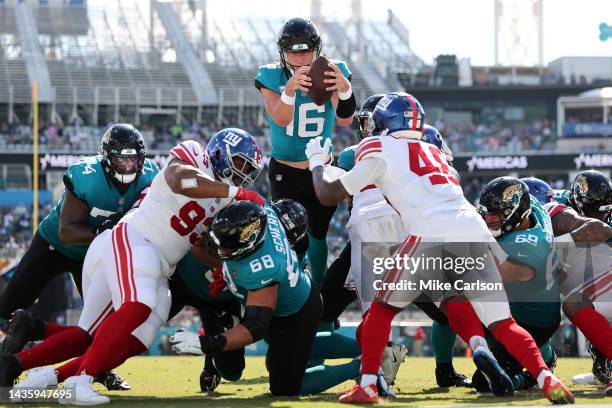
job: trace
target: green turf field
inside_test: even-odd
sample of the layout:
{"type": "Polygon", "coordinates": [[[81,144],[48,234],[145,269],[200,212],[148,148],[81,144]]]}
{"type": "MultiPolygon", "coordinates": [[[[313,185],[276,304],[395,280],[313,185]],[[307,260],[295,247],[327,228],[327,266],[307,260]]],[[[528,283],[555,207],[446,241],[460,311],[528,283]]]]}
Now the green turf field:
{"type": "MultiPolygon", "coordinates": [[[[268,394],[267,374],[265,370],[263,358],[253,357],[247,359],[247,367],[242,380],[236,383],[222,382],[215,393],[208,395],[199,392],[199,376],[203,359],[199,357],[138,357],[130,360],[116,370],[128,380],[132,387],[132,392],[110,392],[112,406],[136,406],[153,405],[167,407],[177,406],[260,407],[316,407],[333,405],[337,399],[335,392],[350,388],[354,383],[347,382],[321,395],[299,398],[273,398],[268,394]]],[[[440,389],[436,387],[434,375],[434,363],[432,358],[408,358],[400,370],[395,388],[398,393],[398,399],[384,403],[391,406],[442,405],[473,405],[477,404],[522,405],[549,405],[548,401],[541,397],[537,389],[527,392],[520,392],[509,398],[498,398],[490,396],[480,396],[470,389],[440,389]]],[[[577,399],[577,403],[592,404],[612,404],[612,398],[602,397],[602,388],[595,386],[576,386],[569,384],[572,375],[590,370],[591,359],[560,358],[556,372],[571,388],[577,399]]],[[[464,374],[472,373],[473,367],[471,360],[456,358],[455,367],[464,374]]]]}

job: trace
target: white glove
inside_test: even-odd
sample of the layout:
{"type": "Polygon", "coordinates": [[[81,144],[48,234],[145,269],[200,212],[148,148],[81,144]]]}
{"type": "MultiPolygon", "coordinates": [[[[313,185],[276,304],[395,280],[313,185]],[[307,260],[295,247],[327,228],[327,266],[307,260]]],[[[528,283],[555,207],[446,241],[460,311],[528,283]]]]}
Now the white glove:
{"type": "Polygon", "coordinates": [[[181,329],[174,334],[169,337],[169,342],[172,346],[172,350],[179,354],[203,355],[200,342],[199,337],[196,333],[184,331],[185,330],[181,329]]]}
{"type": "Polygon", "coordinates": [[[315,167],[322,166],[325,164],[331,145],[331,141],[328,137],[325,141],[322,147],[321,144],[322,137],[319,136],[310,140],[306,146],[305,153],[309,161],[309,169],[312,171],[315,167]]]}

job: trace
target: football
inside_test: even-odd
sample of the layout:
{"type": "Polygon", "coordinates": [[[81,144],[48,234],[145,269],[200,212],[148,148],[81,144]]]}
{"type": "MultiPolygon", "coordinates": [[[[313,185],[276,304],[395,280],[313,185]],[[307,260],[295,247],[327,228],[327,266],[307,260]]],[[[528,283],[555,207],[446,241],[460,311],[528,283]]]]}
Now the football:
{"type": "Polygon", "coordinates": [[[320,106],[324,105],[331,97],[333,91],[326,91],[326,87],[330,86],[330,84],[324,84],[324,78],[332,78],[323,74],[328,70],[332,69],[328,67],[329,61],[325,56],[321,55],[311,63],[308,76],[310,76],[312,84],[307,94],[312,99],[314,103],[320,106]]]}

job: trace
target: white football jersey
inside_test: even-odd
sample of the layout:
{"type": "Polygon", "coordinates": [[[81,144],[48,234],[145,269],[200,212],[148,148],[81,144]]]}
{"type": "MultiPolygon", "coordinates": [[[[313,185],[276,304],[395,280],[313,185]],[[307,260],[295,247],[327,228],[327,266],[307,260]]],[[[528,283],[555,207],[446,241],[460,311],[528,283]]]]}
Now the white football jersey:
{"type": "Polygon", "coordinates": [[[485,236],[490,235],[484,222],[475,209],[465,198],[458,181],[448,164],[445,157],[437,147],[414,138],[392,135],[375,136],[364,139],[358,147],[355,158],[356,166],[363,160],[372,157],[382,160],[386,163],[386,170],[374,182],[389,203],[400,215],[407,231],[414,235],[433,237],[444,237],[449,235],[474,236],[485,236]]]}
{"type": "MultiPolygon", "coordinates": [[[[149,241],[154,245],[171,267],[187,254],[194,242],[206,233],[216,213],[231,202],[231,198],[217,198],[197,199],[174,193],[166,181],[165,176],[166,167],[164,167],[153,180],[146,194],[122,220],[137,230],[149,241]]],[[[176,146],[170,151],[170,155],[180,159],[196,167],[212,180],[216,180],[205,150],[200,143],[193,141],[185,141],[176,146]]]]}

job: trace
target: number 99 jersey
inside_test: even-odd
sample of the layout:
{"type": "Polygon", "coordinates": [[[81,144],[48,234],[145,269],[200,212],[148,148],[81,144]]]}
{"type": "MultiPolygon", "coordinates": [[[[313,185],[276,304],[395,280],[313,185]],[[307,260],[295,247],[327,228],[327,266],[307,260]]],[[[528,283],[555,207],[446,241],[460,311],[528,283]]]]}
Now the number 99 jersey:
{"type": "Polygon", "coordinates": [[[236,260],[226,260],[223,264],[223,275],[228,287],[234,296],[242,303],[246,303],[247,292],[260,289],[278,282],[278,290],[277,301],[274,316],[285,316],[293,314],[299,311],[305,303],[310,295],[311,285],[309,277],[304,273],[300,265],[296,254],[288,243],[285,232],[274,210],[270,206],[265,206],[268,218],[264,244],[255,252],[244,258],[236,260]]]}
{"type": "MultiPolygon", "coordinates": [[[[151,243],[172,269],[184,257],[196,240],[206,233],[216,213],[232,201],[228,198],[218,198],[196,199],[179,194],[173,192],[166,181],[165,176],[166,166],[153,180],[148,192],[141,201],[138,207],[134,209],[123,218],[122,222],[126,222],[131,227],[135,228],[145,239],[151,243]]],[[[170,158],[177,158],[190,164],[197,168],[211,179],[216,180],[206,152],[200,143],[193,141],[185,141],[174,147],[170,152],[170,158]]]]}
{"type": "MultiPolygon", "coordinates": [[[[373,136],[365,139],[360,143],[355,156],[355,166],[353,170],[339,178],[349,194],[353,195],[358,191],[351,191],[361,186],[351,186],[353,179],[344,180],[356,171],[358,176],[361,162],[371,157],[385,163],[385,170],[371,179],[367,180],[367,184],[373,183],[380,189],[390,204],[401,216],[404,226],[410,234],[425,237],[435,237],[457,235],[465,236],[471,234],[477,236],[490,235],[482,219],[464,197],[458,181],[451,172],[444,156],[436,146],[421,141],[410,136],[397,136],[399,132],[384,136],[373,136]],[[466,228],[462,228],[456,215],[459,210],[471,211],[470,216],[471,222],[466,222],[466,228]],[[456,227],[449,230],[450,224],[456,227]]],[[[366,178],[372,172],[367,171],[366,178]]]]}
{"type": "MultiPolygon", "coordinates": [[[[336,114],[330,99],[322,106],[316,105],[310,97],[298,90],[296,96],[293,121],[287,127],[281,127],[276,124],[267,112],[265,116],[270,126],[272,150],[271,155],[275,159],[295,162],[308,160],[305,154],[305,147],[310,138],[320,136],[324,139],[331,138],[335,121],[336,114]]],[[[255,82],[257,89],[266,88],[280,95],[289,79],[284,68],[278,62],[259,67],[255,82]]],[[[336,64],[346,78],[350,80],[351,73],[346,64],[338,59],[329,61],[336,64]]]]}

